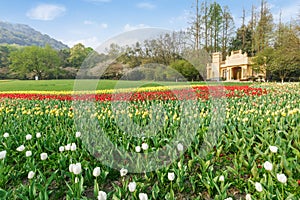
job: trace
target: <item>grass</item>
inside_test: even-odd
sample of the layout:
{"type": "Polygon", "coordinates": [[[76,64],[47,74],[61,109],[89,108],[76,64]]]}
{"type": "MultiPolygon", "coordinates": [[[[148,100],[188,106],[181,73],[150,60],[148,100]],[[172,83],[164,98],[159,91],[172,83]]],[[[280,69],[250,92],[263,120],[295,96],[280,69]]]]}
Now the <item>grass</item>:
{"type": "Polygon", "coordinates": [[[217,84],[230,85],[249,85],[252,83],[244,82],[223,82],[219,83],[215,82],[165,82],[143,81],[137,81],[115,80],[56,80],[41,80],[37,81],[31,80],[0,80],[0,91],[70,91],[74,90],[74,85],[77,90],[96,90],[94,89],[100,90],[118,88],[126,88],[149,87],[159,86],[182,85],[208,85],[206,84],[213,85],[217,84]]]}

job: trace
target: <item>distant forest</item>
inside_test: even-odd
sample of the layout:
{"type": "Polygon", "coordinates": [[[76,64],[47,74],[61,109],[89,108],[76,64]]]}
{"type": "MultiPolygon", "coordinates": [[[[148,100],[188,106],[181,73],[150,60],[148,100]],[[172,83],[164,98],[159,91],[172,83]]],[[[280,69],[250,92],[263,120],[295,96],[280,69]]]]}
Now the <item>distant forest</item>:
{"type": "Polygon", "coordinates": [[[195,0],[191,11],[193,14],[189,21],[190,26],[184,30],[166,34],[154,39],[144,41],[131,46],[119,46],[119,44],[112,44],[106,49],[106,53],[99,54],[94,50],[79,43],[70,48],[57,49],[50,44],[43,46],[37,45],[25,46],[4,44],[0,46],[0,79],[33,79],[37,76],[41,79],[58,79],[83,78],[99,78],[100,73],[102,78],[110,79],[147,80],[179,80],[183,79],[199,81],[206,80],[206,63],[210,61],[210,55],[214,52],[221,52],[224,59],[231,51],[240,49],[253,58],[253,66],[256,71],[267,70],[267,80],[274,80],[299,81],[300,73],[300,13],[288,22],[283,23],[281,18],[275,22],[267,2],[262,0],[260,5],[252,5],[251,16],[246,16],[243,9],[242,23],[240,27],[236,27],[231,13],[228,6],[222,6],[216,2],[201,1],[195,0]]]}

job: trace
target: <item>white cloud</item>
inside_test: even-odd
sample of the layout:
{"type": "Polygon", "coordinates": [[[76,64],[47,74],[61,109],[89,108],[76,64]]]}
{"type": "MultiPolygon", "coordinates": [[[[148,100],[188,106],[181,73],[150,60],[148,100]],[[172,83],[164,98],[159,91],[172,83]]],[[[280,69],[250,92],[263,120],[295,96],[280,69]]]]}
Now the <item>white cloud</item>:
{"type": "Polygon", "coordinates": [[[104,23],[103,23],[99,26],[103,29],[104,29],[108,28],[108,24],[104,23]]]}
{"type": "Polygon", "coordinates": [[[64,41],[62,42],[66,44],[70,47],[72,47],[76,44],[81,43],[86,47],[90,47],[94,48],[94,49],[98,47],[101,43],[98,38],[94,36],[94,37],[80,39],[78,40],[74,40],[64,41]]]}
{"type": "Polygon", "coordinates": [[[106,23],[102,23],[100,24],[94,21],[88,20],[86,20],[82,23],[85,25],[91,25],[99,27],[102,29],[104,29],[108,28],[108,24],[106,23]]]}
{"type": "Polygon", "coordinates": [[[33,19],[40,20],[44,20],[48,21],[49,20],[53,20],[57,17],[61,16],[64,12],[65,14],[66,9],[64,6],[51,4],[41,4],[37,6],[28,11],[26,15],[30,18],[33,19]]]}
{"type": "Polygon", "coordinates": [[[155,8],[156,6],[155,5],[148,2],[141,2],[143,3],[138,3],[137,6],[139,8],[145,9],[149,9],[150,10],[155,8]]]}
{"type": "Polygon", "coordinates": [[[143,28],[147,28],[150,26],[143,24],[134,25],[126,24],[124,27],[124,31],[130,31],[143,28]]]}
{"type": "Polygon", "coordinates": [[[83,23],[86,25],[92,25],[96,23],[94,22],[89,20],[85,20],[83,23]]]}

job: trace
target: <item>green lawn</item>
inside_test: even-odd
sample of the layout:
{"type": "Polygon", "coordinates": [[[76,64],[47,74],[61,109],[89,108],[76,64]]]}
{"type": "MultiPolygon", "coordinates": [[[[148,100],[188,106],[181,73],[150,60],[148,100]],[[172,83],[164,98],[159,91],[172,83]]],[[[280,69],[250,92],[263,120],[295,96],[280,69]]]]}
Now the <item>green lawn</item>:
{"type": "Polygon", "coordinates": [[[151,86],[174,85],[190,85],[188,84],[203,85],[209,84],[213,85],[215,84],[232,85],[248,85],[252,83],[244,82],[223,82],[219,83],[213,82],[164,82],[142,81],[130,81],[118,80],[120,81],[114,80],[79,80],[64,80],[41,80],[37,81],[31,80],[0,80],[0,91],[27,91],[31,90],[36,91],[70,91],[74,89],[74,82],[76,86],[76,90],[89,89],[93,90],[96,89],[100,90],[104,89],[123,88],[149,87],[151,86]]]}

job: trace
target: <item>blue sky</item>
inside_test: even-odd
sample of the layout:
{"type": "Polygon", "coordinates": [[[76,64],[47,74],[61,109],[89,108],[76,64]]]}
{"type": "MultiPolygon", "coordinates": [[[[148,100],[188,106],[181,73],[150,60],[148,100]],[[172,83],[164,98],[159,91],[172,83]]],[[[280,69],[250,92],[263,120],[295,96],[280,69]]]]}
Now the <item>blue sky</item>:
{"type": "MultiPolygon", "coordinates": [[[[195,0],[66,0],[62,1],[40,0],[39,1],[33,0],[29,1],[21,0],[0,0],[0,20],[9,22],[26,24],[45,34],[63,42],[71,47],[76,43],[80,42],[87,46],[96,47],[103,42],[110,38],[123,32],[139,28],[148,27],[156,27],[174,30],[179,30],[187,27],[191,12],[193,11],[192,6],[195,0]]],[[[292,17],[296,17],[300,11],[300,0],[268,0],[268,2],[276,22],[278,20],[279,12],[282,9],[282,17],[284,21],[288,21],[292,17]]],[[[260,0],[216,0],[221,6],[228,5],[233,16],[237,27],[241,24],[242,8],[244,7],[246,11],[246,15],[250,17],[250,12],[252,4],[258,7],[260,4],[260,0]]]]}

